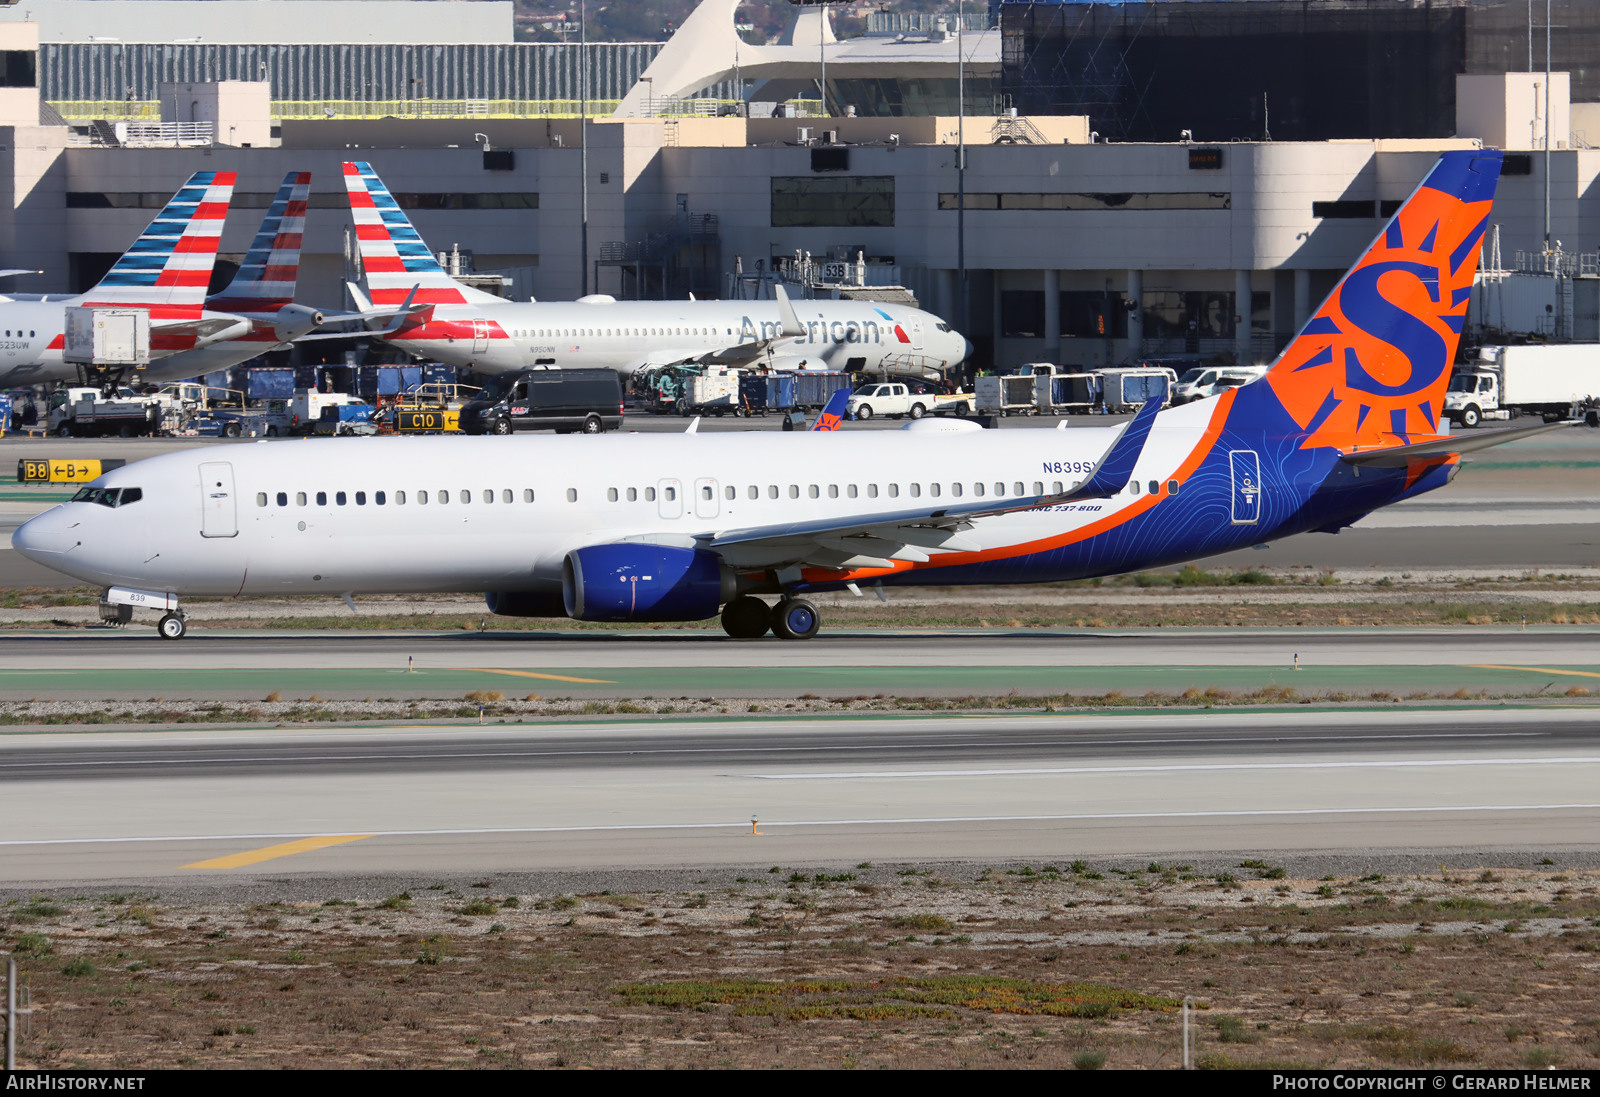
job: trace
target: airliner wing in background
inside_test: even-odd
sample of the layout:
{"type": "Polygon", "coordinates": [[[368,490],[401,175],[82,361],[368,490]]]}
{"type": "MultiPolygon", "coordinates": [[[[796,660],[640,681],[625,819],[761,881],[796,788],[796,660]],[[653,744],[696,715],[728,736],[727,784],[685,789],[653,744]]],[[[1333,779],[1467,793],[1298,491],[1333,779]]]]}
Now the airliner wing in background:
{"type": "Polygon", "coordinates": [[[705,547],[718,552],[732,568],[759,568],[807,565],[829,568],[893,568],[899,562],[926,562],[930,551],[979,551],[983,546],[963,534],[980,518],[1112,497],[1129,483],[1162,402],[1152,398],[1130,421],[1083,482],[1061,493],[1015,498],[1004,504],[986,501],[894,511],[855,517],[846,522],[827,519],[724,531],[710,538],[705,547]]]}
{"type": "Polygon", "coordinates": [[[781,323],[780,333],[776,336],[742,343],[704,355],[696,360],[701,364],[740,365],[756,361],[769,353],[773,347],[804,335],[805,331],[782,285],[775,285],[774,289],[781,323]]]}

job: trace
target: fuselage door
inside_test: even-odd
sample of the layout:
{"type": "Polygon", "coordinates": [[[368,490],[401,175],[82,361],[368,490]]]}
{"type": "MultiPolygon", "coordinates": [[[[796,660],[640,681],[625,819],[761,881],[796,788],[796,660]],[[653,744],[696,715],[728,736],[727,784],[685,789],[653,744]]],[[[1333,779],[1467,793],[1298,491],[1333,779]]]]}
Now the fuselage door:
{"type": "Polygon", "coordinates": [[[238,533],[233,471],[230,462],[210,462],[199,465],[202,513],[202,536],[208,538],[232,538],[238,533]]]}
{"type": "Polygon", "coordinates": [[[681,517],[684,511],[681,481],[674,479],[663,479],[657,482],[659,517],[666,519],[676,519],[681,517]]]}
{"type": "Polygon", "coordinates": [[[718,483],[715,479],[702,478],[695,481],[694,509],[696,517],[703,519],[712,519],[717,517],[719,512],[718,483]]]}
{"type": "Polygon", "coordinates": [[[476,355],[485,353],[489,350],[490,330],[490,324],[488,320],[479,318],[472,321],[473,335],[472,353],[476,355]]]}
{"type": "Polygon", "coordinates": [[[1259,519],[1261,496],[1261,482],[1258,453],[1252,450],[1234,450],[1229,453],[1232,484],[1232,524],[1256,524],[1259,519]]]}
{"type": "Polygon", "coordinates": [[[921,319],[912,319],[908,325],[912,348],[919,350],[924,348],[923,325],[921,319]]]}

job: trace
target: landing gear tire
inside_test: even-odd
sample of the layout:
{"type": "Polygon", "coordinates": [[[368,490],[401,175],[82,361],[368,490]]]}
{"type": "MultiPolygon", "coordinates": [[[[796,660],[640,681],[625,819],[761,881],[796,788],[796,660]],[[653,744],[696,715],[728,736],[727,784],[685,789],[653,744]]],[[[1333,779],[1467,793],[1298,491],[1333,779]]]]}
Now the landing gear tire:
{"type": "Polygon", "coordinates": [[[771,626],[775,635],[785,640],[805,640],[816,635],[820,627],[820,617],[814,605],[805,599],[795,598],[785,598],[772,608],[771,615],[771,626]]]}
{"type": "Polygon", "coordinates": [[[764,636],[772,626],[772,612],[763,600],[747,594],[734,599],[724,607],[721,617],[722,628],[728,636],[738,639],[756,639],[764,636]]]}
{"type": "Polygon", "coordinates": [[[163,639],[172,640],[182,639],[186,635],[187,626],[185,617],[179,614],[169,613],[160,618],[158,625],[158,633],[163,639]]]}
{"type": "Polygon", "coordinates": [[[512,425],[508,419],[502,417],[495,420],[491,429],[493,434],[498,435],[507,435],[511,433],[512,425]]]}
{"type": "Polygon", "coordinates": [[[1460,419],[1463,427],[1470,428],[1476,427],[1481,422],[1481,411],[1475,406],[1469,405],[1461,411],[1460,419]]]}
{"type": "Polygon", "coordinates": [[[600,417],[591,414],[584,422],[582,428],[582,433],[587,434],[598,434],[604,432],[604,425],[600,417]]]}
{"type": "Polygon", "coordinates": [[[870,420],[873,415],[873,411],[870,405],[862,404],[857,409],[855,416],[856,420],[870,420]]]}
{"type": "Polygon", "coordinates": [[[910,410],[910,418],[914,420],[921,419],[924,415],[926,410],[922,404],[913,404],[910,410]]]}

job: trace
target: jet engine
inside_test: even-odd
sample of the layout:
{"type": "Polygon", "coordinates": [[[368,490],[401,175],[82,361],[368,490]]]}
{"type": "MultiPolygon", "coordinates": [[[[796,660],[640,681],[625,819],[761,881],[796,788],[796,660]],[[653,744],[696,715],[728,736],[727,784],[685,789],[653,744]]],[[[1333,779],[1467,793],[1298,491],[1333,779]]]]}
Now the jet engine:
{"type": "Polygon", "coordinates": [[[566,613],[574,619],[593,621],[675,621],[702,620],[716,615],[721,605],[736,596],[737,580],[716,554],[704,550],[636,543],[612,543],[585,547],[568,553],[563,564],[563,595],[566,613]]]}
{"type": "Polygon", "coordinates": [[[290,303],[281,307],[275,315],[272,322],[275,336],[281,342],[290,342],[307,334],[324,324],[324,315],[321,311],[295,303],[290,303]]]}
{"type": "Polygon", "coordinates": [[[564,601],[560,592],[548,591],[490,591],[485,593],[487,607],[491,613],[504,616],[550,618],[567,616],[564,601]]]}

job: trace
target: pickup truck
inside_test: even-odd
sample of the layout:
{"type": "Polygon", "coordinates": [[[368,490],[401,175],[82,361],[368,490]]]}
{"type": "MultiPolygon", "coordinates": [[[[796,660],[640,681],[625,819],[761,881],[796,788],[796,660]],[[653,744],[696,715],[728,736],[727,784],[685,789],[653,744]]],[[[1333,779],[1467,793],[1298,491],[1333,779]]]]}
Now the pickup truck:
{"type": "Polygon", "coordinates": [[[928,413],[965,415],[971,411],[974,401],[972,394],[964,392],[948,394],[914,393],[906,383],[886,382],[865,385],[852,393],[847,404],[847,414],[851,419],[865,420],[877,415],[896,418],[908,416],[917,419],[928,413]]]}

